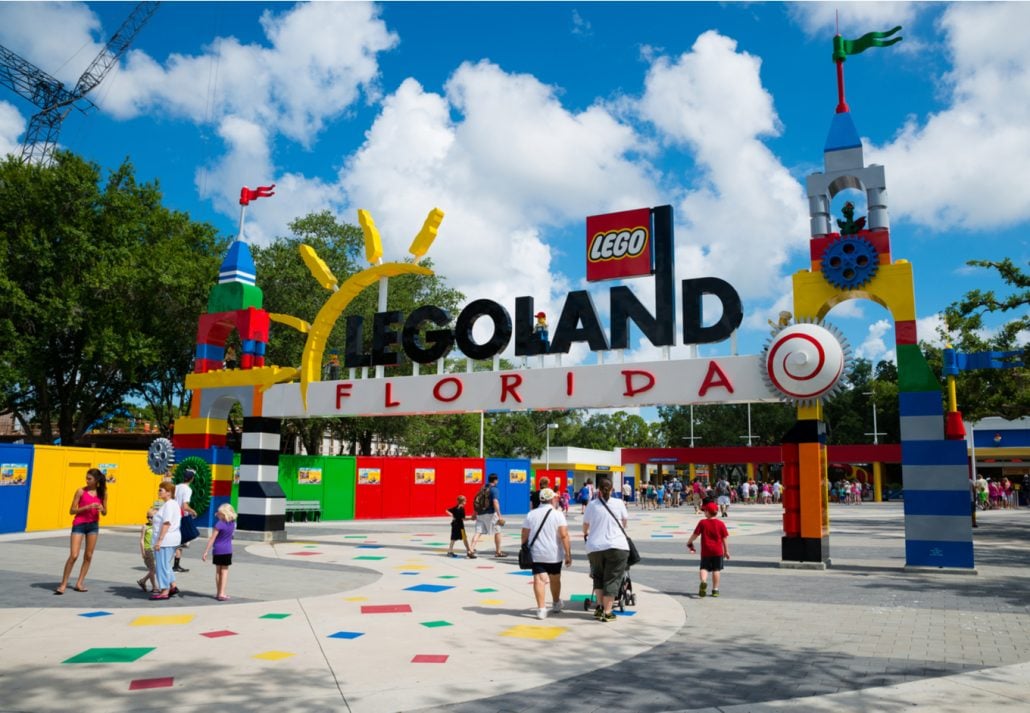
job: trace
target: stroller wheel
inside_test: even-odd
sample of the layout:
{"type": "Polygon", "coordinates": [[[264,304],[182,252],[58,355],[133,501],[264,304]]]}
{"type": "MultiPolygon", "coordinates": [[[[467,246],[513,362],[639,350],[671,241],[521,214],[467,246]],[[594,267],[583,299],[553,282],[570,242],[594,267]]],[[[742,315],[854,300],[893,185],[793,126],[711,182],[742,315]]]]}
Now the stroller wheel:
{"type": "Polygon", "coordinates": [[[625,606],[624,602],[620,599],[619,606],[619,611],[621,612],[625,612],[625,606]]]}
{"type": "Polygon", "coordinates": [[[583,601],[583,605],[584,611],[589,611],[591,606],[591,601],[590,599],[586,599],[583,601]]]}
{"type": "Polygon", "coordinates": [[[630,602],[629,602],[631,606],[635,606],[636,604],[636,599],[635,594],[631,594],[630,597],[630,602]]]}

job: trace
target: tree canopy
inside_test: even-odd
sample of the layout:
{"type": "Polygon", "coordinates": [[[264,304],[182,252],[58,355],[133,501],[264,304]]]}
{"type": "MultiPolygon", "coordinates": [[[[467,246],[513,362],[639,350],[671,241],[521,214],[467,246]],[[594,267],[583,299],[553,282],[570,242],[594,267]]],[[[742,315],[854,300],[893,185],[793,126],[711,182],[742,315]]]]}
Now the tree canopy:
{"type": "Polygon", "coordinates": [[[190,367],[196,323],[225,248],[212,226],[191,221],[186,214],[166,209],[157,183],[138,183],[129,161],[105,175],[98,166],[67,152],[59,152],[50,168],[24,164],[12,157],[0,164],[0,410],[9,411],[34,441],[73,444],[94,424],[122,407],[129,396],[145,397],[166,429],[181,402],[184,378],[190,367]]]}

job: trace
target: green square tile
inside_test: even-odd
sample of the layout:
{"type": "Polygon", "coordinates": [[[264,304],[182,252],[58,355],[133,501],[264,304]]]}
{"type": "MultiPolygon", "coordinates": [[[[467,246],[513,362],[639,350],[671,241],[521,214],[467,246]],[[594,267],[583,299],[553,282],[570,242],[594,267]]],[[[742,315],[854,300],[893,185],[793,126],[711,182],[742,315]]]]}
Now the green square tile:
{"type": "Polygon", "coordinates": [[[442,575],[437,578],[448,579],[452,579],[457,578],[457,575],[442,575]]]}
{"type": "Polygon", "coordinates": [[[368,535],[347,535],[346,534],[345,539],[367,539],[368,535]]]}
{"type": "Polygon", "coordinates": [[[429,628],[434,628],[441,627],[452,626],[453,624],[449,622],[441,620],[436,621],[422,622],[422,626],[429,628]]]}
{"type": "Polygon", "coordinates": [[[134,662],[153,651],[157,647],[123,647],[121,648],[90,648],[62,662],[68,664],[91,663],[127,663],[134,662]]]}
{"type": "Polygon", "coordinates": [[[586,601],[592,599],[592,594],[575,594],[570,597],[570,601],[576,602],[577,601],[586,601]]]}
{"type": "Polygon", "coordinates": [[[353,558],[356,560],[382,560],[387,558],[384,556],[368,555],[363,555],[353,558]]]}
{"type": "Polygon", "coordinates": [[[283,619],[287,618],[292,615],[288,613],[269,613],[258,618],[262,619],[283,619]]]}
{"type": "Polygon", "coordinates": [[[497,589],[493,588],[479,588],[481,589],[476,589],[473,591],[480,593],[487,593],[499,591],[497,589]]]}
{"type": "Polygon", "coordinates": [[[428,546],[444,546],[450,544],[447,542],[426,542],[425,544],[428,546]]]}

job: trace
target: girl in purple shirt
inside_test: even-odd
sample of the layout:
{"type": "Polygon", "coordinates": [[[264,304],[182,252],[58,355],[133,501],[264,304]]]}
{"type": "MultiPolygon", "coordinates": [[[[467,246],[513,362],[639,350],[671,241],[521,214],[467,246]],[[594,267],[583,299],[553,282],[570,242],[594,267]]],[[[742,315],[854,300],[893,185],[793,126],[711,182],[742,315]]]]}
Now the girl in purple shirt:
{"type": "Polygon", "coordinates": [[[232,541],[236,526],[237,514],[229,503],[223,503],[216,512],[216,523],[212,529],[204,552],[202,556],[202,561],[206,561],[208,554],[213,554],[212,561],[215,566],[216,597],[217,601],[225,601],[230,598],[226,593],[229,566],[232,560],[232,541]]]}

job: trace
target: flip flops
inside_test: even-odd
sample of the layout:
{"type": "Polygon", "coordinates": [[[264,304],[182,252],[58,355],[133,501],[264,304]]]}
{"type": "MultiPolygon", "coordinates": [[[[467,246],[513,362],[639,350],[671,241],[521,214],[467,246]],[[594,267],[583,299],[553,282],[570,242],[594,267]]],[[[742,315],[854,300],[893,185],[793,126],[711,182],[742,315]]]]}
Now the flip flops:
{"type": "Polygon", "coordinates": [[[145,584],[145,580],[138,580],[137,583],[141,590],[146,594],[147,590],[145,584]]]}
{"type": "Polygon", "coordinates": [[[81,588],[77,586],[74,586],[73,589],[75,591],[84,593],[89,591],[85,588],[81,588]]]}

